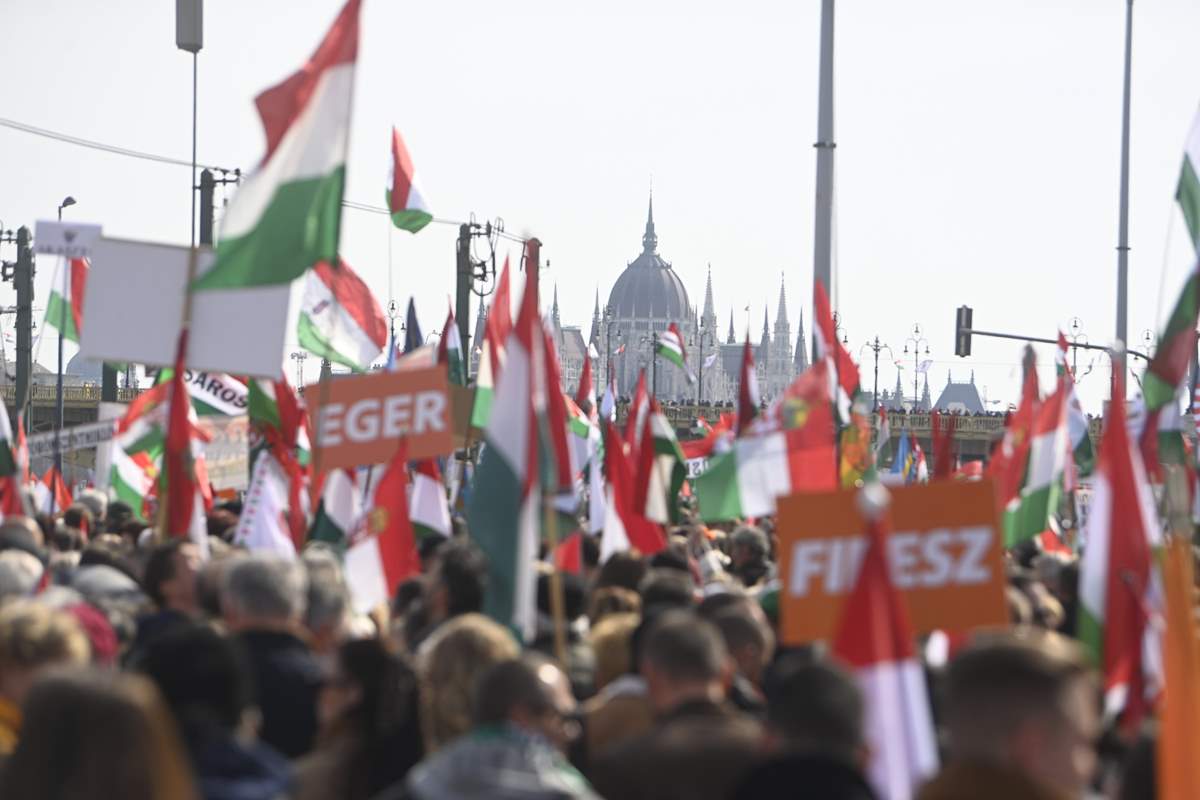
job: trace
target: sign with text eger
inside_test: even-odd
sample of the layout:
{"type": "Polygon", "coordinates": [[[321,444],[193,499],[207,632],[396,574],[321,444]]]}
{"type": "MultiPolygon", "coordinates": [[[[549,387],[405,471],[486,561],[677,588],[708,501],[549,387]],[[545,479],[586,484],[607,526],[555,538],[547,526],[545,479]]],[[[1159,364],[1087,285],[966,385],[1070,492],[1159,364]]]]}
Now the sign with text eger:
{"type": "MultiPolygon", "coordinates": [[[[992,482],[944,482],[892,489],[891,530],[886,541],[892,580],[905,599],[917,634],[935,630],[964,631],[976,627],[1008,623],[1004,593],[1005,575],[1002,552],[1002,535],[996,516],[992,482]]],[[[781,575],[780,600],[782,641],[795,645],[834,635],[844,601],[853,588],[867,547],[866,524],[855,505],[856,491],[843,491],[819,494],[796,495],[778,499],[778,527],[781,575]]]]}
{"type": "Polygon", "coordinates": [[[448,454],[454,450],[449,398],[445,366],[440,366],[399,372],[382,372],[330,380],[325,384],[312,384],[306,387],[305,396],[312,422],[314,455],[322,470],[382,463],[393,457],[401,437],[409,439],[409,458],[416,459],[448,454]]]}

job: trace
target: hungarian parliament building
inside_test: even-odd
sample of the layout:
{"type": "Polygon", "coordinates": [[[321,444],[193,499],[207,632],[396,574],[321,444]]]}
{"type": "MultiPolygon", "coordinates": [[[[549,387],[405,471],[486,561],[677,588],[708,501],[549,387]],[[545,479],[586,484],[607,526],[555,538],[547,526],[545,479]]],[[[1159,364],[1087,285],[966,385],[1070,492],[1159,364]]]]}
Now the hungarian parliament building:
{"type": "MultiPolygon", "coordinates": [[[[556,292],[550,314],[559,355],[563,391],[574,393],[586,358],[592,357],[593,376],[599,393],[608,382],[611,366],[620,396],[631,397],[642,369],[660,401],[718,403],[737,402],[743,345],[736,334],[731,310],[727,328],[722,332],[715,309],[711,268],[707,277],[702,310],[691,304],[686,287],[670,263],[659,255],[651,198],[640,255],[626,266],[609,292],[607,305],[601,306],[598,292],[587,338],[580,326],[561,325],[556,292]],[[693,383],[685,372],[661,356],[652,366],[655,336],[664,332],[675,322],[684,337],[689,367],[697,379],[693,383]]],[[[782,283],[773,327],[764,308],[762,335],[752,347],[760,392],[767,401],[783,391],[808,364],[801,316],[794,341],[789,322],[784,288],[782,283]]],[[[487,312],[480,308],[473,341],[482,341],[487,312]]],[[[472,373],[477,365],[478,352],[472,347],[472,373]]]]}

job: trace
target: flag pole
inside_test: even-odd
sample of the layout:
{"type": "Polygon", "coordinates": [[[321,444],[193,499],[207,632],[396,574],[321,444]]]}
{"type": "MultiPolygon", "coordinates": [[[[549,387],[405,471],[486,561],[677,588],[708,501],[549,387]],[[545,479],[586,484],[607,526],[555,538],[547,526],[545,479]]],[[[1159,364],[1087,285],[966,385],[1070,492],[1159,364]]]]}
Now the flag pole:
{"type": "MultiPolygon", "coordinates": [[[[1124,60],[1124,73],[1120,170],[1119,226],[1116,325],[1116,339],[1127,344],[1128,265],[1129,189],[1131,91],[1132,23],[1133,0],[1127,0],[1124,60]]],[[[1118,355],[1119,359],[1114,365],[1114,369],[1124,370],[1126,361],[1123,349],[1118,355]]]]}

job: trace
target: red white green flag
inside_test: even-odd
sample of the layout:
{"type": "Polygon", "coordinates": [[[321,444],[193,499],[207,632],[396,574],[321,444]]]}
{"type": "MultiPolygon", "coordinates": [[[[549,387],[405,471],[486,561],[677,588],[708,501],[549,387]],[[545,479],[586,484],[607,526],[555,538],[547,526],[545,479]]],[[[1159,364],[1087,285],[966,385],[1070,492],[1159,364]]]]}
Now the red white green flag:
{"type": "Polygon", "coordinates": [[[433,219],[417,183],[415,169],[407,149],[397,129],[392,127],[392,171],[390,185],[387,195],[388,207],[395,227],[415,233],[425,227],[433,219]]]}
{"type": "Polygon", "coordinates": [[[361,0],[348,0],[314,54],[301,69],[255,99],[267,140],[267,152],[258,170],[242,185],[226,211],[214,265],[194,282],[197,289],[231,289],[288,284],[320,261],[333,262],[337,259],[358,41],[361,0]]]}
{"type": "Polygon", "coordinates": [[[448,381],[452,384],[463,386],[467,385],[467,371],[462,348],[462,342],[452,309],[443,326],[442,334],[439,340],[437,351],[437,363],[446,365],[448,381]]]}
{"type": "Polygon", "coordinates": [[[687,354],[683,338],[676,324],[672,322],[666,331],[658,337],[657,354],[672,363],[685,372],[689,382],[696,380],[687,363],[687,354]]]}
{"type": "Polygon", "coordinates": [[[64,339],[79,344],[83,321],[83,302],[89,266],[87,259],[69,259],[66,271],[52,288],[47,307],[45,323],[59,330],[64,339]]]}
{"type": "Polygon", "coordinates": [[[419,541],[431,536],[449,537],[451,533],[451,520],[446,491],[436,459],[426,459],[415,462],[412,472],[412,488],[410,500],[410,517],[415,536],[419,541]]]}
{"type": "Polygon", "coordinates": [[[510,280],[509,261],[506,257],[487,319],[476,379],[476,392],[472,411],[471,426],[485,430],[489,422],[494,393],[505,361],[505,350],[512,327],[510,300],[510,280]]]}
{"type": "Polygon", "coordinates": [[[339,260],[336,267],[325,261],[318,262],[306,275],[304,295],[297,331],[300,345],[317,356],[359,372],[366,372],[383,352],[388,340],[388,324],[380,306],[367,284],[343,261],[339,260]]]}
{"type": "Polygon", "coordinates": [[[355,608],[359,613],[366,613],[380,604],[389,602],[400,582],[420,573],[420,563],[408,507],[407,492],[408,477],[406,440],[401,439],[397,450],[376,486],[373,506],[367,516],[365,529],[357,533],[346,552],[344,562],[347,584],[350,588],[355,608]]]}

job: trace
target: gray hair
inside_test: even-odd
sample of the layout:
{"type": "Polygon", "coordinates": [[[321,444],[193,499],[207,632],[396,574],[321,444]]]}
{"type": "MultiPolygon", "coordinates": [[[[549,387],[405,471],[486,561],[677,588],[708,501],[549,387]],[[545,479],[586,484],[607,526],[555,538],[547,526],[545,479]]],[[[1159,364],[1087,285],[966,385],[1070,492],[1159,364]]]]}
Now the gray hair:
{"type": "Polygon", "coordinates": [[[734,531],[731,537],[731,546],[744,546],[757,556],[766,557],[769,551],[769,541],[764,531],[757,527],[751,526],[741,526],[734,531]]]}
{"type": "Polygon", "coordinates": [[[308,576],[307,603],[304,619],[305,626],[311,631],[315,632],[327,627],[341,627],[345,622],[349,604],[347,588],[343,576],[341,564],[332,548],[322,543],[318,542],[307,546],[302,555],[302,560],[308,576]]]}
{"type": "Polygon", "coordinates": [[[78,503],[84,506],[90,511],[97,526],[101,525],[105,519],[108,502],[107,496],[103,493],[94,489],[85,489],[78,494],[75,499],[78,503]]]}
{"type": "Polygon", "coordinates": [[[222,604],[242,616],[288,621],[300,618],[304,614],[307,583],[305,572],[299,562],[268,553],[252,553],[243,557],[235,558],[223,572],[221,589],[222,604]]]}
{"type": "Polygon", "coordinates": [[[19,550],[5,550],[0,553],[0,604],[14,597],[27,597],[33,594],[43,574],[43,564],[32,554],[19,550]]]}

